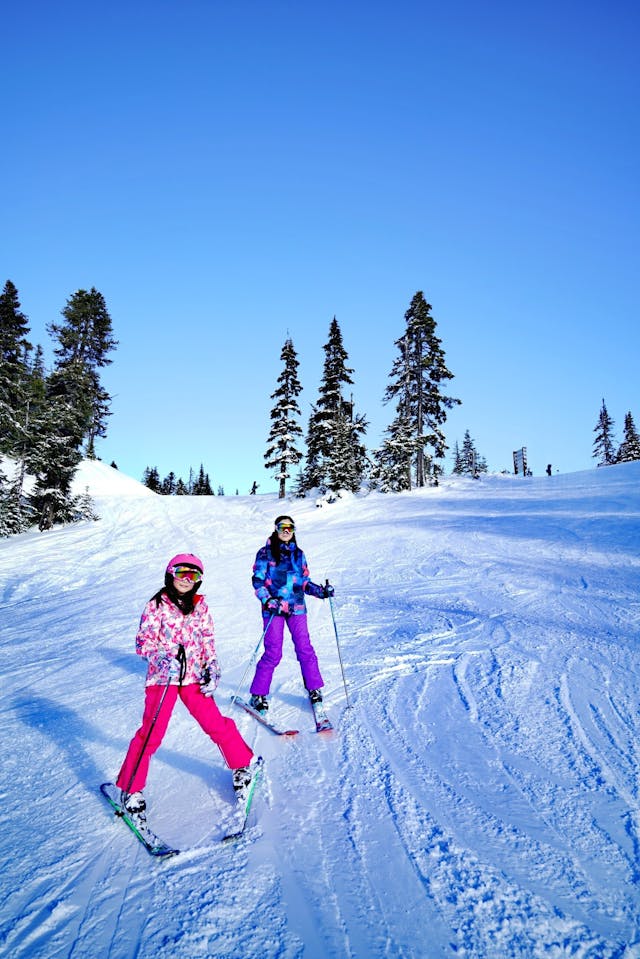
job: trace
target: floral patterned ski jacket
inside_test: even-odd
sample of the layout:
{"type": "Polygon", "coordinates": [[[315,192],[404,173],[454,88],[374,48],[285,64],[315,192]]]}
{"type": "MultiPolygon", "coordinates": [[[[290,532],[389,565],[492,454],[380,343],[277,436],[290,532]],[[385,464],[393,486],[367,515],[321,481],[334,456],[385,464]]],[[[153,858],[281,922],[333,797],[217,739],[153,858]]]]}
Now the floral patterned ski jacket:
{"type": "Polygon", "coordinates": [[[164,592],[158,605],[154,597],[147,603],[142,614],[136,638],[136,653],[148,659],[146,685],[166,684],[179,685],[179,675],[170,675],[175,664],[180,645],[184,648],[186,656],[186,672],[182,680],[183,685],[201,682],[206,667],[217,667],[213,619],[204,597],[196,594],[193,612],[185,615],[164,592]]]}

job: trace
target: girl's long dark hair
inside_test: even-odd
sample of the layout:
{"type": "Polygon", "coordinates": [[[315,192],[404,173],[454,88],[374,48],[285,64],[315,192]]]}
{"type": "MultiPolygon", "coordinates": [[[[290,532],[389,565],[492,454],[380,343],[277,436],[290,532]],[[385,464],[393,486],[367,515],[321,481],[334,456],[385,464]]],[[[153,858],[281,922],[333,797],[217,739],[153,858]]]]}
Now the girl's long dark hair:
{"type": "Polygon", "coordinates": [[[163,595],[167,595],[172,602],[186,615],[190,614],[193,610],[195,605],[195,596],[200,584],[194,584],[193,588],[186,594],[179,594],[173,585],[173,579],[170,573],[165,574],[165,584],[152,598],[155,602],[157,607],[159,606],[163,595]]]}

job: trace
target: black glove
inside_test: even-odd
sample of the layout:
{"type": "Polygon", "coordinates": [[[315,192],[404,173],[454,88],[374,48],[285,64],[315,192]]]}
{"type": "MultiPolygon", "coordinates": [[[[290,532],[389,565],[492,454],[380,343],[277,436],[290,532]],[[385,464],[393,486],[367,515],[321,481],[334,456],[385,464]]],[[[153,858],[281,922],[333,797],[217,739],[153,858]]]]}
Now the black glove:
{"type": "Polygon", "coordinates": [[[333,595],[333,588],[328,583],[323,586],[308,580],[305,590],[307,594],[319,599],[323,599],[333,595]],[[331,592],[326,592],[328,588],[331,592]]]}
{"type": "Polygon", "coordinates": [[[208,697],[213,698],[220,679],[221,673],[218,661],[214,659],[208,664],[204,668],[202,672],[202,677],[200,681],[201,690],[203,694],[208,697]]]}
{"type": "Polygon", "coordinates": [[[279,598],[275,597],[271,597],[266,600],[263,607],[265,611],[273,615],[278,615],[281,611],[281,602],[279,598]]]}
{"type": "Polygon", "coordinates": [[[334,596],[335,592],[334,587],[327,581],[323,588],[324,598],[330,598],[334,596]]]}

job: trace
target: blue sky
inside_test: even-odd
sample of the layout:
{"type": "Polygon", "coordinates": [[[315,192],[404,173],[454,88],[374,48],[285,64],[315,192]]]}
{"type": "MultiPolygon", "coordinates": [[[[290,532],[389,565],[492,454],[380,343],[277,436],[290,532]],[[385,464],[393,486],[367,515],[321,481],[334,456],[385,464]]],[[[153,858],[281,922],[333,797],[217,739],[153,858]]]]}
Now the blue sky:
{"type": "Polygon", "coordinates": [[[120,344],[102,381],[114,397],[108,437],[98,447],[100,457],[139,479],[146,465],[185,476],[203,462],[215,488],[246,493],[254,479],[263,493],[278,488],[263,460],[283,341],[291,335],[300,363],[302,427],[317,396],[330,321],[336,315],[354,373],[354,406],[369,418],[368,446],[376,447],[394,412],[381,402],[412,295],[421,289],[431,304],[461,406],[450,414],[445,430],[450,447],[468,430],[493,470],[512,468],[512,451],[525,444],[536,475],[550,462],[562,472],[593,467],[593,432],[603,396],[620,437],[628,409],[640,427],[638,299],[640,129],[639,6],[630,2],[346,2],[245,2],[27,3],[4,12],[0,92],[5,134],[0,160],[3,226],[0,232],[0,282],[14,281],[35,340],[52,354],[47,329],[75,290],[95,286],[105,297],[120,344]]]}

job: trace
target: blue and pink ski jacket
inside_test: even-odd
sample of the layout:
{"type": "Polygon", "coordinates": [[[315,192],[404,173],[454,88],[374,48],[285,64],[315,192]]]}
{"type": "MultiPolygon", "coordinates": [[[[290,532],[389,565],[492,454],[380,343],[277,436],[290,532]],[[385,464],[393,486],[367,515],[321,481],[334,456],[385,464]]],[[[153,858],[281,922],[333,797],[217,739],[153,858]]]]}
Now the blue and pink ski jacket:
{"type": "Polygon", "coordinates": [[[277,564],[272,552],[269,539],[265,546],[258,551],[253,568],[252,582],[256,596],[263,603],[271,597],[280,598],[282,613],[295,615],[306,614],[305,593],[321,599],[324,595],[323,588],[311,582],[305,554],[295,543],[280,543],[281,559],[277,564]]]}

